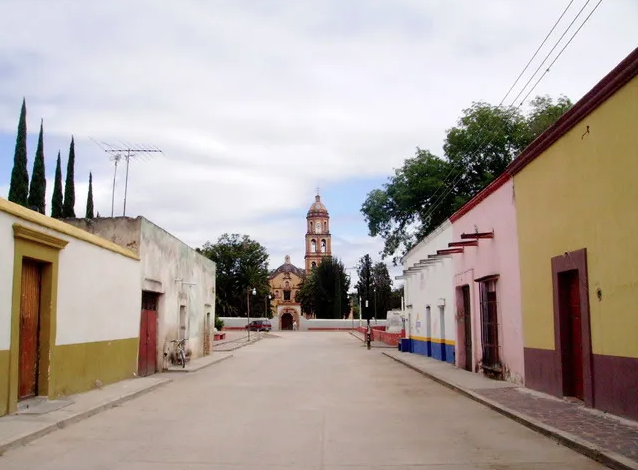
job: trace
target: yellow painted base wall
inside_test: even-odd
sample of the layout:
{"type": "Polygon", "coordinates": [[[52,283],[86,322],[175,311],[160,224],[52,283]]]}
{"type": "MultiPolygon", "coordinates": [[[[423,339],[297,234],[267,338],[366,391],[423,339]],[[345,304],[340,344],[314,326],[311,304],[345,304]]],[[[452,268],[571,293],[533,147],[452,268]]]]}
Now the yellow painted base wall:
{"type": "Polygon", "coordinates": [[[636,77],[591,113],[514,177],[517,211],[525,347],[549,350],[554,349],[553,293],[551,258],[586,247],[588,260],[588,285],[590,310],[592,354],[638,358],[638,316],[635,309],[638,304],[638,192],[638,77],[636,77]],[[596,295],[599,288],[601,292],[601,299],[596,295]]]}
{"type": "Polygon", "coordinates": [[[51,368],[51,396],[68,395],[86,391],[95,388],[97,379],[104,385],[112,383],[128,378],[133,377],[137,370],[138,346],[138,338],[116,340],[56,346],[52,355],[51,368]]]}
{"type": "MultiPolygon", "coordinates": [[[[137,371],[138,345],[138,338],[131,338],[118,340],[55,346],[52,356],[50,371],[50,391],[49,398],[54,398],[64,395],[69,395],[83,392],[96,388],[96,381],[100,380],[103,385],[114,383],[134,376],[137,371]]],[[[8,414],[9,400],[9,365],[10,351],[0,351],[0,417],[8,414]]]]}

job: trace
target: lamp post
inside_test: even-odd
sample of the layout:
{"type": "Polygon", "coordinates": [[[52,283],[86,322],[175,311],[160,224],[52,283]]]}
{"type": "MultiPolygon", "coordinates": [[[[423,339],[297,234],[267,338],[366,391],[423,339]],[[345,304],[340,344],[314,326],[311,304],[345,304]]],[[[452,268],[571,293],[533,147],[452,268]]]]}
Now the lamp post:
{"type": "Polygon", "coordinates": [[[268,295],[265,295],[265,303],[264,314],[267,319],[268,317],[268,303],[271,298],[272,298],[270,294],[266,294],[268,295]]]}
{"type": "MultiPolygon", "coordinates": [[[[251,290],[248,286],[247,291],[247,323],[248,337],[248,341],[250,341],[250,296],[251,290]]],[[[252,295],[256,295],[256,289],[252,287],[252,295]]]]}
{"type": "Polygon", "coordinates": [[[377,315],[377,299],[376,290],[377,292],[376,285],[373,289],[374,295],[374,313],[375,323],[376,325],[377,315]]]}

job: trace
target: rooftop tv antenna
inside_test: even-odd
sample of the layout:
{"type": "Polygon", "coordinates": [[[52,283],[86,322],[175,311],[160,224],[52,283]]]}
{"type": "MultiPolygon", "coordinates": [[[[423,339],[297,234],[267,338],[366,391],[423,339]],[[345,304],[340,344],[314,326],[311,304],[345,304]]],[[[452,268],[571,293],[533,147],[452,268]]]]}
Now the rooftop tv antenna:
{"type": "Polygon", "coordinates": [[[92,139],[99,146],[107,153],[111,155],[110,160],[114,162],[114,173],[112,191],[112,202],[111,217],[114,217],[114,208],[115,188],[118,164],[123,159],[126,163],[125,189],[123,205],[123,216],[126,216],[126,209],[129,169],[131,159],[139,158],[145,161],[155,153],[163,153],[159,148],[152,146],[144,146],[133,144],[133,145],[121,142],[122,146],[115,146],[104,142],[101,144],[92,139]]]}

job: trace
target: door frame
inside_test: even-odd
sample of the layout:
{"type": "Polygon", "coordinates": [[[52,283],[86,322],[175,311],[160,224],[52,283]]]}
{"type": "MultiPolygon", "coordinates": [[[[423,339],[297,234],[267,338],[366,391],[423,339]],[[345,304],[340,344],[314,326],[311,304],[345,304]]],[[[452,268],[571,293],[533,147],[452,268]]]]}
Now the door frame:
{"type": "Polygon", "coordinates": [[[587,248],[565,253],[551,259],[554,321],[554,338],[555,344],[554,359],[557,372],[556,376],[559,383],[558,389],[562,395],[564,389],[563,378],[563,359],[561,339],[561,311],[559,273],[576,270],[579,283],[579,294],[581,314],[581,329],[583,353],[582,359],[583,363],[583,381],[584,401],[589,406],[594,407],[594,396],[593,389],[591,331],[587,262],[587,248]]]}
{"type": "Polygon", "coordinates": [[[17,411],[18,396],[20,320],[22,277],[22,263],[24,257],[42,263],[40,307],[40,329],[39,338],[40,352],[38,361],[38,395],[54,399],[50,373],[50,357],[55,344],[56,330],[59,259],[59,253],[68,243],[67,241],[18,223],[13,223],[14,241],[13,280],[12,292],[10,357],[9,366],[9,386],[7,391],[0,390],[0,415],[12,413],[17,411]]]}

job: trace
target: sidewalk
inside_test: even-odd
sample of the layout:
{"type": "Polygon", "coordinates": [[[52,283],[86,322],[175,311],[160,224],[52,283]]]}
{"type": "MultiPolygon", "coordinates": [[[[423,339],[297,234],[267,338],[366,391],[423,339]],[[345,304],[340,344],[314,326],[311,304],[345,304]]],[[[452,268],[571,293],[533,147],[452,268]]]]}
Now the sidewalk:
{"type": "Polygon", "coordinates": [[[248,336],[246,332],[241,332],[241,335],[238,337],[236,336],[226,340],[218,341],[213,342],[212,351],[215,352],[228,352],[233,351],[240,348],[256,342],[260,340],[269,333],[257,332],[251,332],[250,337],[250,341],[248,341],[248,336]]]}
{"type": "MultiPolygon", "coordinates": [[[[396,346],[392,346],[380,341],[373,340],[371,343],[371,347],[374,348],[384,348],[396,350],[396,346]]],[[[365,343],[365,336],[359,332],[355,330],[351,331],[349,331],[350,334],[361,341],[365,343]]]]}
{"type": "Polygon", "coordinates": [[[209,366],[223,361],[234,356],[218,349],[213,349],[213,351],[210,355],[201,357],[193,360],[188,361],[184,367],[177,365],[171,365],[163,372],[168,373],[174,373],[172,372],[183,373],[194,372],[209,366]]]}
{"type": "Polygon", "coordinates": [[[457,368],[450,364],[420,355],[400,352],[396,351],[383,351],[383,354],[464,395],[540,433],[556,440],[562,444],[614,469],[625,470],[638,470],[638,423],[617,417],[507,382],[491,380],[481,375],[457,368]]]}
{"type": "Polygon", "coordinates": [[[129,379],[86,392],[61,398],[57,400],[48,400],[37,398],[30,400],[32,406],[21,405],[18,413],[5,416],[0,418],[0,456],[10,448],[26,444],[58,429],[82,420],[153,390],[172,381],[171,379],[150,376],[141,378],[129,379]]]}

